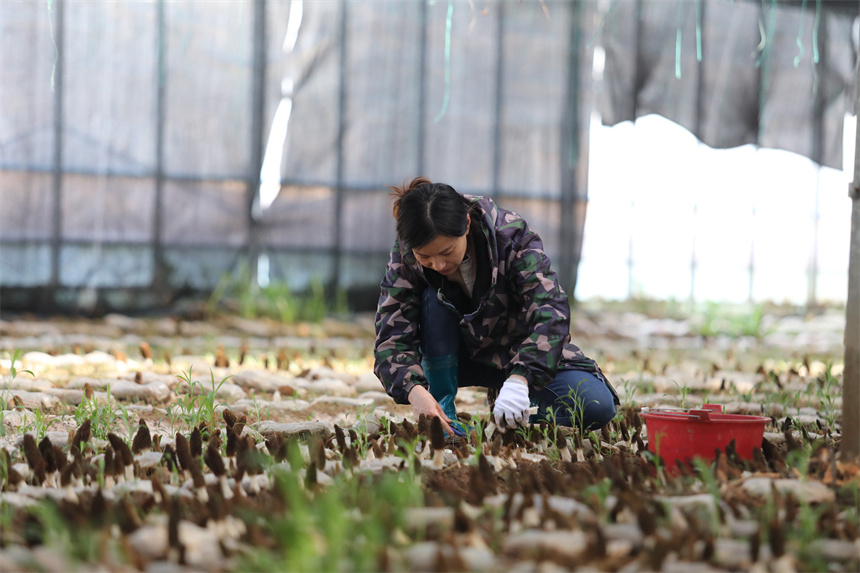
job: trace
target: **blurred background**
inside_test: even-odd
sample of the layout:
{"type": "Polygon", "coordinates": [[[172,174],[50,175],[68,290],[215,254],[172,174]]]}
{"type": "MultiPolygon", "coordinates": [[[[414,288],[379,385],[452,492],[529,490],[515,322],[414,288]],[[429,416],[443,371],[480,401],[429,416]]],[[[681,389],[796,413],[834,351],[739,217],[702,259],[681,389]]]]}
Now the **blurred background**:
{"type": "Polygon", "coordinates": [[[444,1],[274,0],[109,2],[77,0],[0,2],[0,309],[89,312],[142,311],[167,307],[182,298],[258,288],[277,296],[317,290],[355,310],[373,310],[394,234],[388,186],[420,175],[451,184],[463,193],[487,195],[523,215],[542,237],[565,289],[577,299],[772,302],[811,306],[846,302],[851,205],[847,190],[853,171],[858,45],[857,1],[719,0],[444,1]]]}

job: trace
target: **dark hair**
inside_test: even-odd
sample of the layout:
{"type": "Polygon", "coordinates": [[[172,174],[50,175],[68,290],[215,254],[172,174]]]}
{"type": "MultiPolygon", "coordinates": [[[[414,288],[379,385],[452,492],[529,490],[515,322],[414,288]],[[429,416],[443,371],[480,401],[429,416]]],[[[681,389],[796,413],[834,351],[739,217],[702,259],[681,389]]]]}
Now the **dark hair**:
{"type": "Polygon", "coordinates": [[[390,186],[394,197],[393,214],[396,220],[396,231],[402,247],[406,249],[419,248],[431,242],[439,235],[455,237],[463,236],[468,231],[467,216],[470,210],[470,202],[450,185],[439,183],[433,183],[425,178],[419,177],[401,186],[390,186]]]}

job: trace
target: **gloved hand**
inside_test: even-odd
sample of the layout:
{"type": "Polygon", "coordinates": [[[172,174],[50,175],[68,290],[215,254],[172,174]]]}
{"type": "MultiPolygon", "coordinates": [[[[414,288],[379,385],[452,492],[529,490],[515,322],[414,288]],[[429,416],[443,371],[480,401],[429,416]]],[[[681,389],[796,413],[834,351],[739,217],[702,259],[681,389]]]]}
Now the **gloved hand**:
{"type": "Polygon", "coordinates": [[[493,412],[496,426],[503,431],[506,426],[512,428],[528,422],[530,404],[528,384],[519,378],[511,377],[505,381],[495,402],[493,412]]]}

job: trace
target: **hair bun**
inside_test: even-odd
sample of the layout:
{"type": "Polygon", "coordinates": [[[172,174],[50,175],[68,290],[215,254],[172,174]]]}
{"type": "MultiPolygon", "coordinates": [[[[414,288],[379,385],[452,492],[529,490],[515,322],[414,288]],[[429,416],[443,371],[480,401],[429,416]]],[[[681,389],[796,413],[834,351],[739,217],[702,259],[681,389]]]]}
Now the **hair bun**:
{"type": "Polygon", "coordinates": [[[432,185],[432,182],[428,179],[424,177],[417,177],[408,182],[405,179],[402,185],[398,186],[388,186],[392,192],[391,194],[394,198],[392,213],[395,219],[397,219],[399,215],[401,202],[406,195],[415,189],[423,185],[432,185]]]}

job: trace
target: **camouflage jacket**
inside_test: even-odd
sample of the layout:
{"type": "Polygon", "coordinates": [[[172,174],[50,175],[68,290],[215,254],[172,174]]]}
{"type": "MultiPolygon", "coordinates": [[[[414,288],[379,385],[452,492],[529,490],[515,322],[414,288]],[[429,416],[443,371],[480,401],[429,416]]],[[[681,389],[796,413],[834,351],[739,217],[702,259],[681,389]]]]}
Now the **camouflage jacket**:
{"type": "Polygon", "coordinates": [[[490,198],[466,196],[472,202],[470,235],[476,251],[477,271],[472,300],[455,306],[450,299],[459,287],[418,263],[411,251],[402,250],[396,241],[382,282],[376,318],[375,373],[396,403],[406,404],[408,394],[416,384],[428,387],[421,364],[419,327],[423,293],[426,288],[434,288],[440,301],[461,317],[460,325],[461,341],[474,361],[526,377],[533,393],[553,380],[557,369],[572,369],[599,372],[598,366],[570,341],[570,311],[567,297],[560,286],[538,235],[530,230],[525,220],[513,212],[499,208],[490,198]]]}

